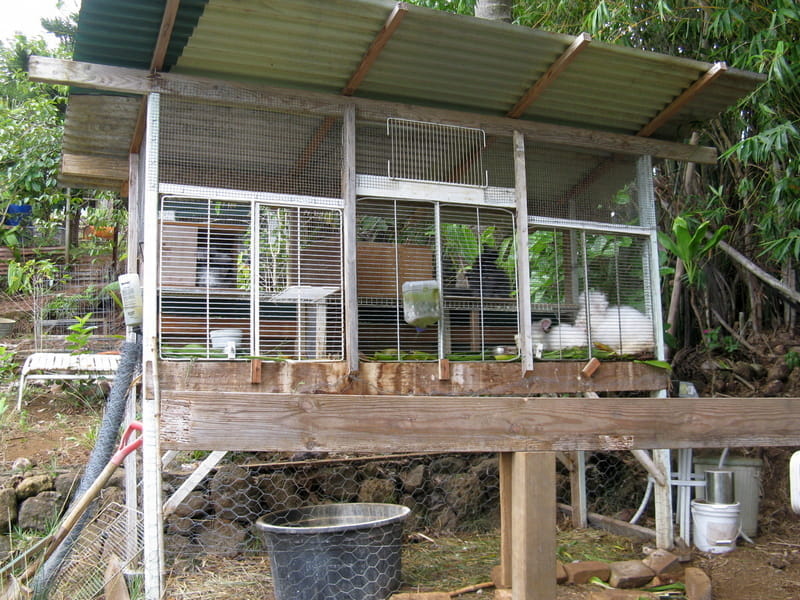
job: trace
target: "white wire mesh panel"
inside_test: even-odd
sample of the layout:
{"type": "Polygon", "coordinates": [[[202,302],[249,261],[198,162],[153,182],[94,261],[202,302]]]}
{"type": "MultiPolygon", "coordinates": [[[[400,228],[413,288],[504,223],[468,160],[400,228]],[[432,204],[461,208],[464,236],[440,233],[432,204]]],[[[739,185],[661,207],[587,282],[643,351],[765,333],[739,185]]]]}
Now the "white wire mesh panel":
{"type": "Polygon", "coordinates": [[[233,358],[250,354],[250,204],[189,198],[164,197],[162,201],[161,218],[160,294],[159,326],[162,358],[233,358]]]}
{"type": "Polygon", "coordinates": [[[387,122],[387,132],[390,138],[391,150],[388,175],[395,178],[483,186],[488,184],[486,171],[483,165],[483,154],[486,144],[486,136],[482,130],[472,128],[451,126],[403,119],[389,118],[387,122]]]}
{"type": "Polygon", "coordinates": [[[279,112],[255,107],[214,104],[168,96],[162,99],[161,108],[159,164],[160,183],[339,198],[341,176],[341,119],[305,114],[299,112],[279,112]]]}
{"type": "Polygon", "coordinates": [[[491,208],[393,200],[362,199],[357,208],[358,247],[359,348],[368,356],[381,360],[434,360],[443,353],[455,359],[470,360],[493,359],[491,347],[500,345],[514,347],[517,330],[515,287],[514,219],[511,212],[491,208]],[[425,282],[435,282],[441,300],[440,319],[421,328],[406,320],[409,297],[403,293],[405,283],[425,287],[425,282]]]}
{"type": "Polygon", "coordinates": [[[259,293],[257,355],[301,359],[342,359],[343,352],[341,213],[334,210],[260,205],[259,209],[258,246],[258,287],[259,293]]]}
{"type": "Polygon", "coordinates": [[[588,358],[590,339],[594,353],[606,355],[654,354],[655,341],[651,299],[649,291],[649,238],[641,236],[552,228],[539,228],[529,233],[530,281],[534,320],[532,329],[534,346],[540,343],[544,358],[588,358]]]}
{"type": "Polygon", "coordinates": [[[251,223],[251,203],[169,197],[162,199],[161,223],[160,296],[159,321],[162,357],[178,359],[214,358],[229,359],[254,355],[278,358],[309,359],[339,359],[343,353],[341,239],[341,216],[338,210],[256,204],[256,226],[251,223]],[[253,306],[253,290],[257,290],[257,303],[253,306]]]}
{"type": "Polygon", "coordinates": [[[508,358],[517,354],[515,338],[518,333],[516,291],[516,259],[513,215],[509,210],[441,205],[439,231],[442,258],[445,306],[447,310],[449,328],[446,345],[451,358],[473,358],[494,360],[496,347],[505,348],[498,354],[508,358]]]}
{"type": "MultiPolygon", "coordinates": [[[[141,573],[141,550],[143,542],[143,528],[141,514],[137,511],[116,503],[111,503],[101,509],[95,517],[82,529],[62,563],[48,590],[48,597],[52,600],[94,600],[109,592],[112,580],[117,577],[123,579],[126,574],[141,573]]],[[[121,582],[116,585],[127,585],[121,582]]]]}
{"type": "Polygon", "coordinates": [[[357,282],[359,305],[359,350],[365,354],[393,360],[403,359],[432,360],[437,358],[439,322],[433,323],[420,330],[405,322],[402,300],[403,283],[429,281],[437,279],[435,255],[436,251],[435,207],[433,203],[364,199],[357,205],[357,282]]]}
{"type": "Polygon", "coordinates": [[[528,190],[529,215],[533,216],[617,224],[642,225],[638,201],[635,192],[636,168],[635,157],[604,154],[552,146],[545,147],[528,144],[526,148],[526,166],[528,190]]]}

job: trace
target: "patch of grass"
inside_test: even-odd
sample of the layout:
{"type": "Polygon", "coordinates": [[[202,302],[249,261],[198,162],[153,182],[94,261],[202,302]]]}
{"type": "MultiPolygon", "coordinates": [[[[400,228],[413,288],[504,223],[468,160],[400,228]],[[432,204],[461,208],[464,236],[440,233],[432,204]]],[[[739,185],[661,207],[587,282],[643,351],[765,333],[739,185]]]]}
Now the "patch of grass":
{"type": "Polygon", "coordinates": [[[577,560],[586,561],[590,560],[608,562],[629,560],[642,558],[640,549],[634,541],[625,537],[619,536],[598,529],[571,529],[559,532],[557,546],[557,558],[563,562],[571,562],[577,560]]]}
{"type": "Polygon", "coordinates": [[[499,533],[457,537],[441,537],[434,539],[433,543],[425,541],[418,543],[404,543],[402,556],[404,587],[418,591],[451,591],[490,580],[491,569],[499,564],[500,540],[499,533]]]}

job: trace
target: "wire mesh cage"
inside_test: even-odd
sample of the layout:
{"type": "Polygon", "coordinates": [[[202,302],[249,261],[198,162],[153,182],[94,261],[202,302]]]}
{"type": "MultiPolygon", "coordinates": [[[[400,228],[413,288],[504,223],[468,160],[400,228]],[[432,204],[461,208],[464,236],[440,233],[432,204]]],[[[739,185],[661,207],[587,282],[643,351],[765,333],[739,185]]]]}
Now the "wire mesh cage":
{"type": "Polygon", "coordinates": [[[629,235],[554,228],[539,228],[529,234],[531,300],[535,315],[533,326],[533,343],[543,351],[546,358],[565,357],[578,358],[587,357],[590,345],[610,355],[654,354],[655,338],[652,301],[649,291],[651,267],[649,238],[641,235],[629,235]]]}
{"type": "Polygon", "coordinates": [[[329,209],[164,196],[161,210],[160,311],[161,356],[165,358],[214,358],[229,359],[247,356],[261,356],[302,359],[342,358],[342,314],[341,216],[339,210],[329,209]]]}
{"type": "Polygon", "coordinates": [[[456,206],[443,203],[386,199],[362,198],[357,205],[357,244],[360,351],[380,360],[426,360],[457,354],[472,354],[473,361],[492,357],[488,346],[502,344],[513,347],[517,328],[515,290],[514,215],[505,209],[477,206],[456,206]],[[435,290],[428,321],[409,320],[409,303],[425,303],[425,289],[435,290]]]}
{"type": "Polygon", "coordinates": [[[159,162],[159,178],[161,183],[177,185],[336,198],[340,198],[341,146],[341,118],[306,114],[297,111],[278,111],[249,106],[236,106],[202,102],[167,95],[161,103],[159,162]]]}

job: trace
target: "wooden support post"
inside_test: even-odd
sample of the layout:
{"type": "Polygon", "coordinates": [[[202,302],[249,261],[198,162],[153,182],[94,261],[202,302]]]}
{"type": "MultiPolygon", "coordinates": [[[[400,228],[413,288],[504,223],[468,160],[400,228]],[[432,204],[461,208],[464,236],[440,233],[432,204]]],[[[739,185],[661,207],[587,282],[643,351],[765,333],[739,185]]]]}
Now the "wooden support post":
{"type": "Polygon", "coordinates": [[[670,453],[670,449],[655,449],[653,453],[653,463],[665,477],[665,484],[654,483],[654,489],[656,530],[656,544],[659,549],[670,550],[674,547],[673,518],[672,507],[670,453]]]}
{"type": "Polygon", "coordinates": [[[570,453],[571,461],[572,465],[570,471],[570,488],[573,526],[577,528],[584,528],[588,527],[588,515],[586,493],[585,464],[585,451],[575,451],[570,453]]]}
{"type": "Polygon", "coordinates": [[[512,519],[514,530],[512,541],[512,600],[556,600],[556,503],[555,452],[529,453],[513,453],[512,460],[512,519]]]}
{"type": "Polygon", "coordinates": [[[511,588],[512,542],[512,532],[513,528],[512,521],[512,459],[513,453],[504,452],[499,454],[500,505],[501,546],[500,551],[500,574],[497,582],[498,587],[511,588]]]}

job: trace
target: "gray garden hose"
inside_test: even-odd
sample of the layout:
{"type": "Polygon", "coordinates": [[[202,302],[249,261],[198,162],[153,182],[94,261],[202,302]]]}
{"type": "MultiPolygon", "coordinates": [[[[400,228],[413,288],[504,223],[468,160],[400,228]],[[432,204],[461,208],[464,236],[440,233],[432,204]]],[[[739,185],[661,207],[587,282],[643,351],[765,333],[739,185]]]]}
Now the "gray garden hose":
{"type": "MultiPolygon", "coordinates": [[[[91,453],[82,477],[73,497],[79,499],[91,486],[109,462],[116,449],[118,436],[124,416],[130,387],[135,375],[141,364],[142,345],[140,341],[124,343],[121,350],[121,356],[115,379],[110,391],[95,445],[91,453]]],[[[48,590],[61,565],[84,526],[91,520],[94,511],[91,507],[84,514],[66,538],[39,570],[31,583],[35,599],[46,599],[48,590]]]]}

